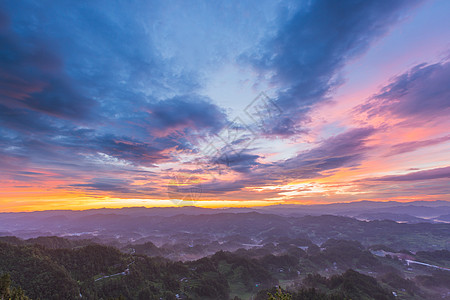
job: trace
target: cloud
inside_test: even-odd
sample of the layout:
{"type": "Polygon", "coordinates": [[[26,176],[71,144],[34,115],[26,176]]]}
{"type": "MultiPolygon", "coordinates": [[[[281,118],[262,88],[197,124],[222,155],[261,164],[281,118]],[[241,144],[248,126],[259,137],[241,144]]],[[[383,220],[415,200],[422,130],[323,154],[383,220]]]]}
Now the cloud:
{"type": "Polygon", "coordinates": [[[213,133],[217,132],[227,124],[227,118],[225,112],[213,103],[208,98],[192,95],[187,96],[179,96],[149,104],[145,107],[150,115],[150,121],[149,123],[151,132],[158,136],[167,136],[174,132],[183,133],[185,134],[187,130],[202,132],[213,133]]]}
{"type": "MultiPolygon", "coordinates": [[[[236,164],[235,171],[241,172],[241,176],[237,182],[227,183],[218,190],[223,191],[229,192],[241,190],[243,187],[286,184],[294,180],[320,178],[325,176],[329,176],[331,171],[344,167],[355,167],[365,158],[367,153],[372,148],[366,144],[371,136],[377,131],[372,128],[355,128],[348,131],[325,140],[317,146],[309,150],[303,151],[294,157],[272,163],[260,163],[256,161],[259,157],[243,155],[236,160],[236,164]]],[[[213,191],[217,181],[208,184],[213,191]]],[[[229,167],[233,169],[232,161],[229,161],[229,167]]],[[[226,163],[225,159],[222,163],[226,163]]]]}
{"type": "Polygon", "coordinates": [[[294,120],[291,124],[285,121],[281,121],[282,127],[275,123],[275,133],[280,134],[280,130],[287,134],[298,132],[299,122],[307,120],[307,114],[312,105],[328,98],[330,93],[342,82],[339,72],[348,62],[366,51],[372,42],[384,34],[395,23],[400,20],[405,10],[415,6],[419,1],[391,1],[387,0],[379,1],[333,1],[319,0],[309,2],[301,7],[295,15],[290,18],[283,16],[283,21],[287,19],[275,35],[263,44],[264,45],[242,58],[250,63],[263,74],[271,74],[271,81],[279,88],[276,101],[285,113],[283,118],[294,120]]]}
{"type": "Polygon", "coordinates": [[[441,179],[450,178],[450,167],[444,167],[438,168],[428,170],[413,172],[401,175],[397,175],[387,176],[377,178],[369,179],[367,180],[378,181],[419,181],[426,180],[441,179]]]}
{"type": "Polygon", "coordinates": [[[214,180],[207,183],[201,184],[202,192],[207,194],[216,195],[225,194],[231,192],[239,191],[245,188],[246,186],[244,182],[240,181],[222,181],[214,180]]]}
{"type": "Polygon", "coordinates": [[[56,129],[54,125],[49,117],[31,110],[22,108],[11,108],[0,103],[0,125],[11,130],[18,131],[23,134],[38,133],[44,133],[49,132],[56,129]]]}
{"type": "Polygon", "coordinates": [[[103,191],[111,192],[130,193],[131,191],[129,188],[130,181],[114,178],[92,178],[88,183],[84,183],[68,185],[71,187],[80,188],[85,188],[90,190],[103,191]]]}
{"type": "Polygon", "coordinates": [[[59,55],[54,52],[51,45],[45,41],[23,37],[13,32],[11,27],[4,26],[0,31],[0,95],[2,105],[12,109],[26,109],[35,111],[60,118],[67,118],[76,120],[88,118],[93,107],[96,103],[91,99],[80,94],[68,75],[64,70],[59,55]]]}
{"type": "MultiPolygon", "coordinates": [[[[170,140],[159,139],[159,142],[152,141],[151,143],[142,141],[126,136],[120,136],[112,134],[101,134],[93,130],[74,130],[72,133],[66,132],[58,138],[46,141],[49,148],[56,148],[64,151],[68,156],[71,153],[77,153],[77,155],[89,156],[101,154],[133,164],[136,166],[154,166],[155,163],[162,161],[167,160],[168,156],[163,153],[167,148],[176,147],[170,140]]],[[[37,151],[36,148],[31,151],[37,151]]]]}
{"type": "Polygon", "coordinates": [[[441,62],[429,65],[423,64],[415,66],[407,72],[393,79],[391,83],[383,88],[380,92],[358,107],[353,111],[357,114],[364,114],[370,119],[379,116],[386,118],[388,115],[405,120],[400,124],[414,124],[418,125],[423,124],[441,117],[447,117],[450,111],[450,86],[448,80],[450,77],[450,62],[441,62]]]}
{"type": "Polygon", "coordinates": [[[260,165],[256,160],[261,156],[245,153],[236,153],[232,151],[227,153],[223,153],[218,157],[213,159],[212,163],[226,166],[233,170],[237,172],[243,173],[247,173],[251,171],[254,167],[260,165]]]}
{"type": "Polygon", "coordinates": [[[153,145],[132,139],[128,137],[118,137],[111,134],[101,136],[94,136],[89,142],[87,148],[93,147],[92,151],[102,152],[114,157],[128,161],[129,161],[137,165],[152,165],[157,162],[169,158],[161,153],[165,149],[164,145],[159,144],[153,145]],[[156,147],[158,146],[163,146],[160,148],[156,147]]]}
{"type": "MultiPolygon", "coordinates": [[[[279,143],[271,150],[271,138],[288,137],[305,132],[310,110],[317,103],[331,99],[333,91],[342,83],[341,70],[354,59],[364,53],[373,42],[382,36],[419,1],[307,1],[299,4],[267,2],[242,4],[173,5],[157,2],[114,4],[101,0],[88,4],[61,2],[50,5],[31,0],[24,3],[11,1],[0,4],[4,12],[0,17],[0,166],[2,179],[21,182],[23,186],[35,184],[37,188],[47,187],[98,195],[124,195],[143,198],[167,196],[165,182],[172,173],[180,172],[208,182],[202,183],[204,192],[219,199],[276,197],[293,191],[282,186],[298,179],[324,178],[335,173],[340,169],[358,167],[371,149],[371,137],[377,130],[369,127],[353,129],[315,144],[291,158],[269,163],[256,147],[264,147],[270,152],[278,152],[279,143]],[[227,112],[210,99],[200,95],[213,72],[236,62],[234,58],[248,50],[236,63],[244,61],[274,88],[275,118],[262,120],[261,140],[253,133],[256,123],[239,127],[239,138],[229,140],[227,112]],[[209,142],[220,148],[223,157],[213,159],[201,153],[209,142]],[[281,188],[252,193],[245,188],[279,184],[281,188]],[[206,172],[216,174],[227,168],[224,176],[213,179],[206,172]],[[186,151],[178,165],[174,152],[186,151]],[[206,161],[204,168],[193,170],[198,160],[206,161]],[[286,13],[275,19],[276,11],[284,7],[286,13]],[[241,154],[227,152],[231,147],[241,154]]],[[[373,116],[393,116],[423,122],[448,115],[448,62],[432,65],[421,65],[396,78],[362,107],[360,112],[373,116]]],[[[389,155],[399,154],[447,141],[448,137],[431,138],[391,146],[389,155]]],[[[386,183],[379,178],[369,182],[380,187],[386,183]]],[[[266,116],[271,112],[269,108],[256,112],[266,116]]],[[[297,188],[314,191],[313,185],[297,188]]]]}
{"type": "Polygon", "coordinates": [[[450,140],[450,135],[446,136],[433,139],[432,139],[417,141],[406,142],[397,144],[391,146],[390,150],[386,156],[391,156],[400,154],[410,152],[426,147],[443,143],[450,140]]]}
{"type": "Polygon", "coordinates": [[[330,138],[324,141],[318,146],[285,161],[276,166],[281,168],[283,173],[289,177],[294,178],[309,178],[320,177],[322,172],[335,169],[346,166],[347,167],[356,166],[364,157],[366,153],[370,148],[366,143],[370,137],[375,131],[373,128],[356,128],[330,138]]]}
{"type": "MultiPolygon", "coordinates": [[[[193,92],[199,86],[197,75],[173,64],[155,49],[148,29],[153,25],[150,16],[160,8],[155,2],[145,9],[140,5],[114,5],[104,9],[105,3],[94,3],[90,6],[71,4],[70,9],[62,2],[44,9],[39,2],[29,1],[27,5],[1,4],[0,47],[0,132],[5,138],[0,140],[3,149],[14,149],[0,154],[12,162],[22,158],[37,167],[52,168],[67,179],[72,179],[84,172],[121,170],[151,167],[169,158],[169,149],[190,149],[193,139],[188,140],[189,133],[195,131],[203,135],[211,134],[222,128],[226,121],[226,114],[208,99],[197,95],[193,92]],[[101,160],[105,162],[101,169],[95,163],[101,160]]],[[[9,169],[14,173],[14,164],[1,164],[9,169]]]]}

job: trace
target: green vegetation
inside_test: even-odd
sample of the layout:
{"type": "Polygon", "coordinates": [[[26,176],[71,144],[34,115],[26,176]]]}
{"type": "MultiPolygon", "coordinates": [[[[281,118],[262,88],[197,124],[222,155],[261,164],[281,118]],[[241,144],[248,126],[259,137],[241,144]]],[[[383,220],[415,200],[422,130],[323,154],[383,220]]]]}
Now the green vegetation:
{"type": "Polygon", "coordinates": [[[9,274],[4,274],[0,276],[0,299],[3,300],[29,300],[29,298],[25,295],[23,290],[19,287],[15,287],[11,288],[11,279],[9,274]]]}
{"type": "Polygon", "coordinates": [[[286,292],[279,288],[273,294],[273,290],[260,292],[257,297],[257,300],[302,300],[306,299],[319,300],[352,299],[371,300],[369,299],[385,300],[394,299],[394,295],[379,285],[375,278],[361,274],[353,270],[349,269],[344,273],[340,275],[335,275],[329,278],[323,277],[318,274],[309,274],[303,281],[303,288],[290,292],[286,292]],[[268,296],[263,296],[265,292],[268,296]]]}
{"type": "Polygon", "coordinates": [[[72,241],[54,237],[33,239],[34,243],[7,236],[0,244],[0,274],[9,274],[1,277],[1,299],[130,299],[224,299],[286,299],[296,300],[307,299],[327,300],[342,299],[428,299],[449,292],[450,272],[415,264],[413,269],[397,256],[413,257],[427,263],[444,266],[449,264],[449,251],[420,251],[414,254],[406,250],[396,253],[390,248],[380,244],[368,248],[372,251],[390,252],[390,256],[380,257],[374,255],[358,241],[330,239],[318,246],[305,239],[282,238],[276,243],[268,243],[263,246],[246,250],[240,249],[234,252],[219,251],[212,255],[196,260],[183,262],[170,260],[159,256],[150,257],[144,254],[161,254],[165,250],[149,243],[133,246],[129,245],[121,251],[114,247],[95,244],[85,241],[72,241]]]}

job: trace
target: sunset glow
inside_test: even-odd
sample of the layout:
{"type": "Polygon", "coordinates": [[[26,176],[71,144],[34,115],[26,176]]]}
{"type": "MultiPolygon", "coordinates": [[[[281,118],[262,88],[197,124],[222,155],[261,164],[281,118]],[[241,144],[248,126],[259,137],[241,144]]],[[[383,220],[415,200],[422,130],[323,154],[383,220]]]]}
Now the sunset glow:
{"type": "Polygon", "coordinates": [[[377,201],[450,200],[450,0],[368,2],[357,7],[334,9],[334,1],[255,1],[193,4],[189,2],[162,2],[143,5],[63,3],[58,1],[49,6],[37,1],[7,1],[0,4],[0,212],[70,209],[77,210],[107,207],[114,208],[138,206],[161,207],[190,205],[213,208],[262,206],[278,204],[316,204],[372,200],[377,201]]]}

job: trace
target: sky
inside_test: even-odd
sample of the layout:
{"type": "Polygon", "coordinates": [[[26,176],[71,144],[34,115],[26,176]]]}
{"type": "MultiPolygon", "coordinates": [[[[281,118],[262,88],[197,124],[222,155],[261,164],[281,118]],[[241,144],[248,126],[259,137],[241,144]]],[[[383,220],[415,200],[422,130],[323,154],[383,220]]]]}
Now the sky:
{"type": "Polygon", "coordinates": [[[367,200],[382,201],[450,200],[450,1],[386,0],[228,1],[19,1],[0,1],[0,211],[21,211],[141,206],[169,206],[234,207],[285,204],[320,204],[367,200]]]}

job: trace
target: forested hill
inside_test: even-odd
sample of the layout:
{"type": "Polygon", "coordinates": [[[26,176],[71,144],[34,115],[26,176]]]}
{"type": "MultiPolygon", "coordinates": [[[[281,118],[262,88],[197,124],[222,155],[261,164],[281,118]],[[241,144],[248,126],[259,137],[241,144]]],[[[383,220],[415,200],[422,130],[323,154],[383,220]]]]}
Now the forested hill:
{"type": "MultiPolygon", "coordinates": [[[[385,246],[378,246],[370,250],[357,241],[330,239],[319,247],[309,241],[292,239],[276,244],[270,243],[261,248],[241,249],[233,253],[220,251],[210,256],[198,260],[179,262],[159,257],[149,257],[137,251],[139,247],[119,250],[113,247],[95,244],[77,245],[60,238],[44,238],[25,241],[10,237],[0,243],[0,274],[4,282],[11,278],[10,288],[2,283],[0,291],[6,295],[6,290],[21,296],[15,299],[26,299],[24,295],[33,299],[229,299],[267,299],[268,292],[274,292],[273,287],[281,284],[295,299],[393,299],[393,292],[401,295],[401,299],[427,299],[440,296],[447,292],[450,273],[420,266],[412,268],[397,258],[390,256],[382,257],[372,254],[385,246]],[[307,243],[309,247],[297,246],[307,243]]],[[[442,250],[438,252],[399,253],[411,258],[445,266],[450,266],[450,251],[442,250]]],[[[139,251],[146,250],[144,245],[139,251]]]]}

